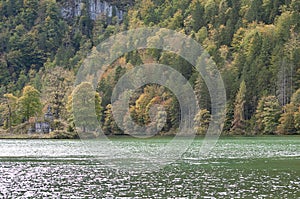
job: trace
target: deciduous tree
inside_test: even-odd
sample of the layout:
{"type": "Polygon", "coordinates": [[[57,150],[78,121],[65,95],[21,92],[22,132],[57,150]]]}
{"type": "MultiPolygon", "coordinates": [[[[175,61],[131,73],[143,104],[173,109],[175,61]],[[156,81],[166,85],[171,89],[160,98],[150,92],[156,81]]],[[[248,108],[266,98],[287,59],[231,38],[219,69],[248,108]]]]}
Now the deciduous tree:
{"type": "Polygon", "coordinates": [[[100,124],[98,120],[99,119],[101,118],[101,113],[102,109],[101,102],[101,97],[94,90],[92,86],[89,82],[83,82],[77,86],[74,90],[71,96],[71,99],[69,99],[69,103],[73,103],[71,108],[68,104],[69,110],[71,109],[71,113],[73,116],[76,129],[82,136],[90,136],[90,134],[96,132],[97,129],[100,128],[100,124]]]}
{"type": "Polygon", "coordinates": [[[31,117],[38,117],[41,112],[42,105],[40,99],[40,94],[38,90],[31,86],[26,86],[23,88],[23,92],[22,95],[18,100],[18,107],[19,113],[21,117],[24,121],[26,121],[31,117]]]}

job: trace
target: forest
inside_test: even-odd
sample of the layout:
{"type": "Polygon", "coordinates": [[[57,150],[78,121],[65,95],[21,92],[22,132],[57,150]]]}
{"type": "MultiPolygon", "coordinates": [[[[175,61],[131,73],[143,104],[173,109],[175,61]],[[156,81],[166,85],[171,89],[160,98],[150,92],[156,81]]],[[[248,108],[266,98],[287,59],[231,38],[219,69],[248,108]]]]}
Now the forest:
{"type": "MultiPolygon", "coordinates": [[[[41,121],[50,105],[54,119],[51,124],[54,130],[50,133],[53,138],[73,138],[78,137],[74,123],[74,112],[72,102],[75,93],[89,86],[83,83],[74,88],[74,80],[80,67],[92,48],[111,36],[120,32],[142,27],[157,27],[170,29],[186,35],[199,42],[212,58],[216,64],[225,84],[227,97],[226,118],[223,130],[223,135],[279,135],[300,134],[300,1],[294,0],[137,0],[122,4],[119,8],[124,10],[124,17],[120,21],[113,10],[112,16],[100,15],[94,20],[89,9],[92,0],[82,0],[80,16],[66,17],[62,15],[62,1],[48,0],[0,0],[0,133],[27,133],[27,129],[36,121],[41,121]]],[[[110,66],[99,81],[96,90],[92,95],[95,99],[95,107],[98,121],[106,135],[120,135],[124,134],[114,120],[112,113],[111,94],[114,87],[122,75],[136,66],[146,63],[158,63],[171,66],[182,74],[192,86],[197,97],[200,110],[194,119],[197,135],[205,135],[211,118],[211,101],[207,86],[193,66],[181,57],[171,52],[153,49],[131,51],[123,55],[110,66]]],[[[133,92],[130,99],[130,114],[123,118],[126,125],[129,116],[139,125],[150,124],[149,107],[154,104],[162,105],[166,111],[157,116],[166,118],[166,123],[156,125],[164,125],[159,135],[173,135],[180,124],[180,107],[174,94],[167,88],[154,84],[149,84],[133,92]]],[[[118,6],[119,1],[111,1],[118,6]]],[[[124,126],[129,129],[133,127],[124,126]]]]}

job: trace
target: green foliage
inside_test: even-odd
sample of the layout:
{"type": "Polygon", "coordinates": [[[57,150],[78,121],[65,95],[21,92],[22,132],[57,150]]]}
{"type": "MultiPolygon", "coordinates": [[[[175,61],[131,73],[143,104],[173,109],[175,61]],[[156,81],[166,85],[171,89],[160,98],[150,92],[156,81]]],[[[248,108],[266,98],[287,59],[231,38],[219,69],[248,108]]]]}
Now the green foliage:
{"type": "Polygon", "coordinates": [[[152,104],[161,102],[161,100],[160,96],[162,96],[163,92],[163,88],[159,86],[155,85],[156,86],[148,86],[144,88],[144,93],[140,95],[140,97],[136,100],[135,105],[135,112],[138,124],[143,125],[147,124],[150,122],[149,113],[149,109],[152,104]]]}
{"type": "Polygon", "coordinates": [[[76,86],[68,102],[69,103],[73,103],[68,105],[68,109],[72,115],[73,120],[71,126],[75,123],[76,131],[82,136],[89,136],[90,132],[96,132],[99,125],[99,121],[97,121],[101,119],[102,106],[101,105],[101,97],[93,90],[92,85],[88,82],[84,82],[76,86]]]}
{"type": "Polygon", "coordinates": [[[96,92],[95,95],[95,110],[98,122],[100,123],[102,120],[102,114],[103,108],[101,104],[102,104],[102,99],[99,93],[96,92]]]}
{"type": "Polygon", "coordinates": [[[300,132],[300,128],[299,130],[300,124],[300,119],[299,121],[300,111],[300,89],[298,89],[293,95],[290,103],[288,104],[284,107],[284,111],[281,115],[280,119],[279,120],[280,123],[277,129],[279,134],[299,134],[300,132]]]}
{"type": "Polygon", "coordinates": [[[291,102],[294,106],[299,107],[300,105],[300,89],[299,89],[292,95],[291,100],[291,102]]]}
{"type": "Polygon", "coordinates": [[[46,104],[50,105],[53,111],[54,117],[56,119],[67,119],[67,113],[66,107],[67,101],[67,97],[70,93],[70,89],[73,85],[74,76],[72,72],[64,69],[61,67],[54,67],[56,68],[51,68],[43,75],[42,80],[42,96],[45,100],[44,99],[45,104],[46,104]]]}
{"type": "Polygon", "coordinates": [[[19,113],[21,118],[25,121],[28,121],[30,117],[38,117],[41,112],[42,105],[40,99],[40,94],[38,90],[31,86],[25,86],[23,90],[22,96],[18,99],[18,113],[19,113]]]}
{"type": "Polygon", "coordinates": [[[254,0],[250,1],[250,4],[245,16],[245,17],[249,22],[256,21],[261,21],[262,19],[263,12],[262,8],[261,4],[262,6],[262,0],[254,0]]]}
{"type": "Polygon", "coordinates": [[[208,129],[209,124],[211,120],[211,116],[209,111],[205,109],[201,109],[197,114],[194,119],[195,130],[197,135],[205,135],[208,129]]]}
{"type": "Polygon", "coordinates": [[[118,127],[113,117],[112,110],[112,105],[110,104],[109,103],[106,107],[106,111],[104,112],[105,116],[104,122],[102,130],[103,130],[104,134],[108,135],[111,134],[116,134],[120,133],[121,130],[118,127]]]}
{"type": "Polygon", "coordinates": [[[23,22],[26,26],[27,29],[29,29],[33,26],[35,21],[38,16],[38,5],[39,1],[37,0],[25,0],[23,6],[24,6],[21,10],[21,18],[23,22]]]}
{"type": "Polygon", "coordinates": [[[197,32],[201,27],[205,26],[205,20],[203,16],[204,16],[204,8],[200,1],[192,1],[192,3],[190,4],[191,16],[192,20],[191,25],[193,31],[197,32]]]}
{"type": "Polygon", "coordinates": [[[205,109],[210,110],[211,108],[211,104],[210,95],[207,87],[205,83],[205,82],[201,76],[198,76],[198,77],[195,83],[195,87],[194,88],[195,92],[199,105],[201,109],[205,109]]]}
{"type": "Polygon", "coordinates": [[[294,114],[296,111],[296,109],[294,105],[292,104],[286,104],[284,108],[284,112],[282,113],[280,118],[279,120],[280,124],[278,125],[277,132],[280,134],[294,134],[295,132],[294,114]]]}
{"type": "Polygon", "coordinates": [[[92,21],[90,17],[89,16],[87,5],[84,2],[82,5],[81,11],[81,15],[79,21],[79,28],[82,34],[87,36],[90,37],[92,33],[92,21]]]}
{"type": "MultiPolygon", "coordinates": [[[[228,102],[227,118],[225,128],[232,133],[244,133],[250,119],[256,123],[256,130],[260,133],[267,134],[274,133],[279,111],[283,112],[279,120],[278,132],[291,134],[299,132],[299,104],[295,93],[300,87],[300,41],[299,37],[300,25],[300,17],[299,0],[256,0],[250,1],[228,0],[166,0],[136,0],[133,6],[127,7],[125,17],[122,23],[118,23],[115,18],[109,20],[104,16],[99,16],[95,21],[90,18],[88,1],[83,1],[81,15],[73,18],[63,18],[61,14],[61,1],[47,0],[6,0],[0,2],[0,75],[1,119],[7,128],[41,112],[41,104],[46,105],[50,104],[53,108],[55,117],[68,122],[70,131],[74,131],[74,117],[71,104],[73,94],[67,99],[75,75],[91,48],[112,35],[124,30],[149,26],[168,28],[184,33],[201,43],[216,63],[225,83],[228,102]],[[35,99],[34,109],[26,110],[26,105],[30,104],[21,92],[26,85],[32,85],[43,94],[40,98],[38,93],[26,97],[35,99]],[[8,109],[8,102],[14,104],[15,98],[11,96],[7,102],[7,93],[13,93],[20,102],[16,109],[21,117],[15,116],[8,109]],[[280,107],[276,101],[274,95],[279,98],[280,107]]],[[[120,133],[120,129],[116,126],[111,113],[110,97],[113,89],[119,79],[126,71],[144,63],[153,62],[169,65],[181,73],[193,86],[201,108],[210,111],[211,107],[209,93],[205,82],[199,76],[191,64],[174,53],[152,49],[143,50],[139,49],[125,54],[107,70],[98,84],[95,104],[97,119],[104,124],[104,129],[107,134],[120,133]]],[[[159,110],[157,117],[159,121],[166,115],[166,123],[163,127],[163,131],[173,131],[178,127],[180,120],[180,108],[177,100],[170,91],[159,86],[150,85],[137,90],[130,99],[130,113],[125,116],[123,123],[131,115],[134,121],[141,125],[147,125],[150,121],[149,111],[154,104],[163,106],[165,111],[159,110]]],[[[155,36],[148,42],[161,42],[159,37],[155,36]]],[[[86,96],[90,95],[94,97],[94,93],[87,91],[86,96]]],[[[95,105],[88,101],[86,108],[95,105]]],[[[81,121],[80,126],[87,126],[81,121]]],[[[97,126],[94,120],[93,129],[97,126]]],[[[57,131],[57,135],[65,133],[57,131]]],[[[75,88],[80,93],[81,89],[75,88]]]]}
{"type": "Polygon", "coordinates": [[[299,135],[300,129],[300,106],[298,109],[294,114],[294,121],[295,129],[298,133],[299,135]]]}
{"type": "Polygon", "coordinates": [[[10,128],[13,126],[18,124],[19,122],[17,112],[18,104],[18,98],[16,97],[12,94],[4,94],[4,100],[1,104],[1,114],[3,118],[2,118],[4,122],[4,127],[6,128],[10,128]]]}
{"type": "Polygon", "coordinates": [[[50,133],[50,138],[55,139],[71,139],[80,138],[77,136],[79,135],[73,132],[68,132],[64,130],[55,130],[51,132],[50,133]]]}
{"type": "Polygon", "coordinates": [[[255,123],[257,132],[255,133],[260,134],[274,134],[276,130],[281,112],[281,108],[279,104],[278,99],[274,96],[267,96],[267,97],[260,98],[262,99],[258,102],[258,106],[256,110],[255,119],[255,123]]]}
{"type": "Polygon", "coordinates": [[[244,134],[245,132],[245,118],[244,114],[245,110],[245,103],[246,85],[244,80],[243,80],[240,85],[240,87],[238,93],[237,93],[234,105],[234,117],[232,123],[231,133],[233,134],[237,133],[238,134],[244,134]]]}

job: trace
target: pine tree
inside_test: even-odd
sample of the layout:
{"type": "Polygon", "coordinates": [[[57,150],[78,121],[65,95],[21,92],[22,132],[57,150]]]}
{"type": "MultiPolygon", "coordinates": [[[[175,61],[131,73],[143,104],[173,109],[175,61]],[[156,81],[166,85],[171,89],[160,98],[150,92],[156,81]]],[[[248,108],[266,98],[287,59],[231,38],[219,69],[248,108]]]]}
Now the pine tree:
{"type": "Polygon", "coordinates": [[[217,13],[217,6],[215,1],[213,0],[210,0],[206,1],[206,3],[204,7],[205,11],[205,16],[204,14],[206,21],[206,23],[210,24],[214,24],[216,15],[217,13]]]}
{"type": "Polygon", "coordinates": [[[264,127],[263,121],[264,115],[265,99],[265,97],[263,97],[263,98],[259,100],[258,105],[256,109],[255,118],[255,126],[254,126],[256,131],[259,133],[259,132],[263,131],[264,127]]]}
{"type": "Polygon", "coordinates": [[[195,94],[197,98],[199,105],[200,109],[205,109],[210,110],[211,108],[211,103],[209,91],[205,82],[201,76],[198,76],[198,77],[195,83],[195,94]]]}
{"type": "Polygon", "coordinates": [[[256,122],[256,128],[259,132],[256,133],[261,134],[274,134],[276,130],[277,126],[279,122],[278,122],[281,112],[281,108],[279,104],[278,99],[274,96],[266,96],[268,97],[264,97],[259,101],[255,116],[256,122]]]}
{"type": "Polygon", "coordinates": [[[102,129],[104,133],[104,134],[109,135],[109,134],[111,135],[115,134],[120,133],[120,130],[114,119],[112,111],[112,105],[110,104],[109,103],[106,107],[106,109],[104,113],[105,115],[104,124],[102,129]]]}
{"type": "Polygon", "coordinates": [[[205,26],[205,18],[203,17],[204,15],[204,8],[200,2],[199,0],[195,0],[197,1],[193,1],[190,6],[192,19],[192,28],[195,32],[199,32],[198,31],[201,27],[205,26]]]}
{"type": "Polygon", "coordinates": [[[209,124],[211,120],[211,116],[209,111],[205,109],[201,109],[197,114],[194,119],[194,123],[195,129],[197,135],[205,135],[208,129],[209,124]]]}
{"type": "Polygon", "coordinates": [[[5,128],[7,128],[11,129],[12,126],[18,124],[17,106],[18,98],[16,97],[12,94],[4,94],[4,100],[2,104],[1,104],[3,111],[2,109],[2,113],[1,113],[4,120],[4,124],[5,128]]]}
{"type": "Polygon", "coordinates": [[[70,95],[70,89],[73,85],[73,81],[74,77],[73,72],[62,68],[63,67],[57,67],[53,68],[49,68],[45,73],[42,78],[43,82],[43,90],[42,95],[43,97],[45,102],[51,106],[53,111],[54,117],[56,119],[66,119],[66,112],[67,96],[70,95]]]}
{"type": "Polygon", "coordinates": [[[252,0],[250,4],[250,6],[247,12],[245,17],[249,22],[256,21],[261,21],[262,19],[262,14],[263,12],[261,6],[262,8],[262,0],[252,0]]]}
{"type": "Polygon", "coordinates": [[[68,129],[66,129],[70,132],[74,132],[75,130],[74,116],[73,111],[73,99],[72,95],[69,95],[68,98],[66,106],[67,112],[68,114],[67,119],[68,125],[68,129]]]}
{"type": "Polygon", "coordinates": [[[87,4],[83,3],[81,11],[81,15],[79,21],[79,29],[80,29],[82,34],[85,35],[89,38],[93,37],[92,36],[92,34],[93,24],[88,11],[88,7],[87,4]]]}
{"type": "Polygon", "coordinates": [[[102,122],[102,113],[103,109],[102,104],[102,99],[99,93],[95,92],[95,110],[97,118],[97,119],[99,123],[102,122]]]}
{"type": "Polygon", "coordinates": [[[26,26],[27,29],[29,29],[33,26],[35,21],[38,16],[38,5],[39,1],[37,0],[27,0],[25,1],[24,2],[24,7],[22,8],[21,15],[23,22],[26,26]]]}
{"type": "Polygon", "coordinates": [[[245,132],[245,118],[244,114],[245,108],[244,110],[245,103],[246,85],[244,80],[243,80],[240,85],[240,87],[238,93],[237,93],[234,105],[234,118],[232,124],[231,132],[234,134],[244,134],[245,132]]]}

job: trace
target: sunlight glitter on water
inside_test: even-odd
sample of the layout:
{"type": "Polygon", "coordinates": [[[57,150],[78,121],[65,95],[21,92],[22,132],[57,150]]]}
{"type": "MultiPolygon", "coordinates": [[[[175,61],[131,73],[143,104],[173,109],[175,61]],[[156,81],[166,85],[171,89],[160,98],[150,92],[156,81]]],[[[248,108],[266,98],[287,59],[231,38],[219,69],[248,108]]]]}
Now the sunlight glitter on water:
{"type": "MultiPolygon", "coordinates": [[[[72,197],[79,198],[93,198],[97,197],[104,198],[115,197],[126,198],[167,198],[190,197],[213,198],[243,198],[248,197],[267,198],[295,198],[300,197],[300,167],[300,138],[274,138],[260,138],[221,139],[209,156],[202,158],[197,157],[197,148],[201,143],[201,139],[196,139],[192,146],[184,155],[185,159],[177,161],[155,172],[131,172],[113,169],[115,158],[104,156],[93,160],[93,154],[79,141],[45,140],[1,140],[0,163],[0,198],[14,198],[21,197],[26,198],[35,197],[68,198],[72,197]],[[102,160],[111,161],[111,167],[102,164],[102,160]]],[[[123,142],[123,146],[137,151],[142,151],[148,147],[152,150],[168,141],[168,139],[155,139],[142,143],[143,147],[139,148],[140,142],[129,139],[123,142]]],[[[145,163],[136,161],[136,167],[145,163]]],[[[118,138],[117,142],[122,142],[118,138]]],[[[124,157],[129,159],[132,157],[124,157]]]]}

